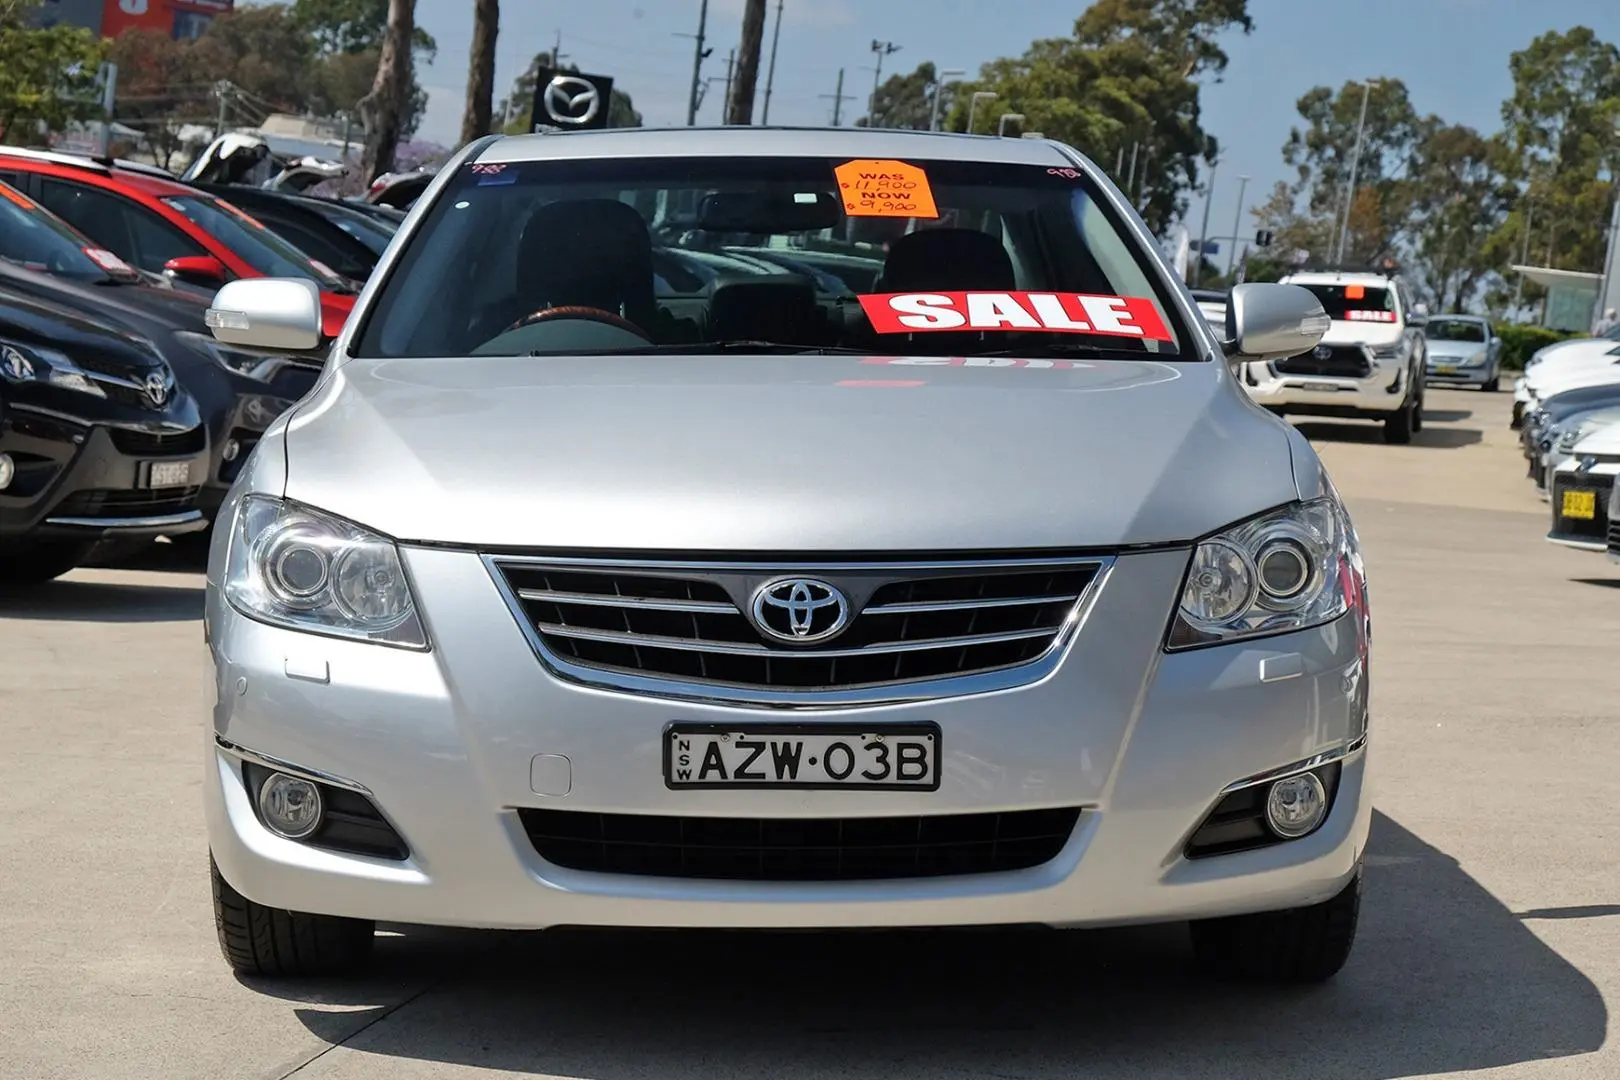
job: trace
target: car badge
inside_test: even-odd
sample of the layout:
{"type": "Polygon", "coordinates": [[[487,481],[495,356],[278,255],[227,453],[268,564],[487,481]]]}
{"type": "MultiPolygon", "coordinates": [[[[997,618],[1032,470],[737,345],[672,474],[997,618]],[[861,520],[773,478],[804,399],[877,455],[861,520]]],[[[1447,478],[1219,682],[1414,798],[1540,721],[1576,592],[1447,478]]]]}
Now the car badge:
{"type": "Polygon", "coordinates": [[[1312,352],[1313,359],[1322,360],[1327,360],[1332,358],[1332,350],[1329,346],[1323,345],[1317,345],[1312,352]]]}
{"type": "Polygon", "coordinates": [[[600,93],[596,86],[588,80],[573,75],[556,75],[549,83],[543,96],[543,102],[546,113],[556,123],[574,126],[588,125],[596,117],[602,106],[600,93]]]}
{"type": "Polygon", "coordinates": [[[167,403],[174,388],[174,379],[172,373],[165,371],[149,373],[143,382],[142,389],[145,397],[154,408],[161,408],[167,403]]]}
{"type": "Polygon", "coordinates": [[[821,580],[805,578],[784,578],[772,580],[759,587],[754,594],[750,610],[753,624],[765,636],[776,641],[805,645],[827,641],[842,632],[849,623],[850,604],[844,593],[834,585],[821,580]]]}

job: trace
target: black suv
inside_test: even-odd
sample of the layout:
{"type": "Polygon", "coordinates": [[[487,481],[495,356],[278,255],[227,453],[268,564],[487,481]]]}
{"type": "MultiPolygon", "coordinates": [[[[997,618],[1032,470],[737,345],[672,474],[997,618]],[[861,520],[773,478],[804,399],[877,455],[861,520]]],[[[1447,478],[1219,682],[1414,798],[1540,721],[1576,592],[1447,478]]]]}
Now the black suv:
{"type": "Polygon", "coordinates": [[[0,398],[5,399],[0,426],[0,586],[28,585],[50,580],[82,563],[96,543],[106,538],[181,535],[208,527],[196,501],[208,474],[209,438],[195,399],[181,386],[150,340],[85,311],[20,293],[0,285],[0,398]]]}
{"type": "Polygon", "coordinates": [[[210,519],[266,427],[314,385],[324,360],[324,354],[266,354],[227,348],[214,339],[203,321],[208,301],[188,291],[153,286],[153,278],[130,267],[15,190],[0,184],[0,291],[66,307],[96,322],[110,323],[148,339],[196,403],[208,431],[210,456],[195,505],[210,519]]]}

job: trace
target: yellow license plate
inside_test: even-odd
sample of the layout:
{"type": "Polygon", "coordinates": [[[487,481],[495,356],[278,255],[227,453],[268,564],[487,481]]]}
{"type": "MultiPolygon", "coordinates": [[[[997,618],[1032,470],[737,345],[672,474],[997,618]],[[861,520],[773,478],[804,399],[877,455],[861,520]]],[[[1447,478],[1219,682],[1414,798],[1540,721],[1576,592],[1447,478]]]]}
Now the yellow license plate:
{"type": "Polygon", "coordinates": [[[1595,518],[1596,504],[1596,492],[1589,490],[1568,490],[1563,493],[1562,500],[1561,513],[1563,517],[1589,520],[1595,518]]]}
{"type": "Polygon", "coordinates": [[[1436,365],[1435,370],[1437,374],[1448,375],[1455,374],[1458,369],[1455,365],[1443,365],[1436,365]]]}

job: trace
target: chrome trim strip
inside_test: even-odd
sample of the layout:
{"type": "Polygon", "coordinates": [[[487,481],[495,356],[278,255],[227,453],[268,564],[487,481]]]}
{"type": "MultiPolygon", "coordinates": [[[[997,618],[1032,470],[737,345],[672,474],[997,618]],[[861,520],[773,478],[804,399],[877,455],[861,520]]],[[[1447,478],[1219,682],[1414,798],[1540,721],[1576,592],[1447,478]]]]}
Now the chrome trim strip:
{"type": "Polygon", "coordinates": [[[155,528],[195,523],[203,519],[203,512],[194,510],[176,514],[141,517],[49,517],[44,520],[46,525],[97,528],[155,528]]]}
{"type": "Polygon", "coordinates": [[[993,644],[1049,636],[1061,632],[1063,626],[959,637],[926,639],[874,644],[851,649],[809,649],[799,650],[773,649],[763,645],[692,638],[680,638],[620,631],[579,628],[558,624],[535,624],[541,634],[606,643],[728,655],[765,656],[782,659],[841,659],[993,644]]]}
{"type": "Polygon", "coordinates": [[[775,560],[747,562],[659,561],[482,554],[481,558],[494,584],[543,666],[557,679],[599,690],[726,706],[789,710],[821,710],[907,703],[1012,690],[1041,681],[1058,667],[1076,635],[1089,616],[1115,565],[1115,556],[1042,557],[1029,559],[962,560],[958,561],[812,563],[785,565],[775,560]],[[750,573],[868,571],[984,570],[1054,567],[1095,567],[1095,572],[1062,626],[1052,633],[1052,642],[1042,654],[1020,664],[962,675],[837,689],[803,690],[736,686],[698,680],[680,680],[576,663],[549,650],[500,568],[502,564],[563,566],[612,569],[741,571],[750,573]]]}
{"type": "Polygon", "coordinates": [[[293,764],[278,758],[251,750],[228,741],[216,732],[214,736],[216,747],[240,759],[254,763],[273,770],[356,793],[374,800],[372,792],[362,784],[318,770],[293,764]]]}
{"type": "Polygon", "coordinates": [[[1341,746],[1291,764],[1259,773],[1233,783],[1222,789],[1220,795],[1224,796],[1239,790],[1272,782],[1349,758],[1363,749],[1367,740],[1367,733],[1363,732],[1360,736],[1341,746]]]}
{"type": "Polygon", "coordinates": [[[575,605],[667,611],[681,613],[698,613],[741,614],[740,610],[731,603],[595,594],[586,594],[536,589],[519,589],[518,594],[522,599],[575,605]]]}
{"type": "Polygon", "coordinates": [[[1058,603],[1072,603],[1079,598],[1077,594],[1066,595],[928,602],[900,602],[865,607],[860,614],[909,614],[1029,606],[1058,603]]]}

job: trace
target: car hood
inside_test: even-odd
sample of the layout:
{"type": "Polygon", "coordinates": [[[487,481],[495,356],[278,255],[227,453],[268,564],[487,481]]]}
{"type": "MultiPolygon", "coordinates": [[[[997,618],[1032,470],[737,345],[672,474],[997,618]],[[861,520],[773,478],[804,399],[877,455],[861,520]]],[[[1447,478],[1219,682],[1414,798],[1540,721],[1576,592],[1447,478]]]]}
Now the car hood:
{"type": "Polygon", "coordinates": [[[1372,346],[1381,346],[1393,344],[1401,340],[1404,332],[1400,324],[1393,324],[1338,320],[1331,320],[1329,329],[1322,338],[1322,342],[1329,345],[1350,344],[1364,344],[1372,346]]]}
{"type": "Polygon", "coordinates": [[[1574,447],[1572,456],[1579,457],[1590,455],[1612,456],[1620,454],[1620,410],[1605,410],[1594,414],[1585,421],[1593,427],[1574,447]]]}
{"type": "Polygon", "coordinates": [[[287,428],[287,497],[335,512],[398,538],[485,547],[712,552],[921,552],[1083,548],[1184,541],[1297,497],[1285,427],[1253,405],[1209,363],[1015,361],[878,358],[809,356],[597,357],[348,360],[300,407],[287,428]]]}
{"type": "Polygon", "coordinates": [[[1536,397],[1544,398],[1568,388],[1614,382],[1620,382],[1620,358],[1604,357],[1593,361],[1584,361],[1548,370],[1532,369],[1525,377],[1526,388],[1536,397]]]}
{"type": "Polygon", "coordinates": [[[1426,354],[1430,360],[1451,359],[1466,359],[1485,354],[1488,347],[1486,343],[1427,339],[1426,354]]]}

